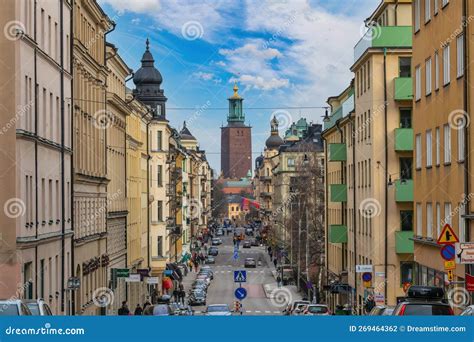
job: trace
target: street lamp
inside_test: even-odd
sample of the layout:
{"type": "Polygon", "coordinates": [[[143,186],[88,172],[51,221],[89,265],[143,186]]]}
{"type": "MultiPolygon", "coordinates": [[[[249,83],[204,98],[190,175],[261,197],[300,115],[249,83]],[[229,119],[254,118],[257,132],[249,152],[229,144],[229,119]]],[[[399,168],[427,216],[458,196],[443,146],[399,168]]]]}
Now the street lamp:
{"type": "Polygon", "coordinates": [[[328,107],[325,107],[325,114],[323,118],[323,122],[327,123],[330,122],[330,118],[328,112],[328,107]]]}

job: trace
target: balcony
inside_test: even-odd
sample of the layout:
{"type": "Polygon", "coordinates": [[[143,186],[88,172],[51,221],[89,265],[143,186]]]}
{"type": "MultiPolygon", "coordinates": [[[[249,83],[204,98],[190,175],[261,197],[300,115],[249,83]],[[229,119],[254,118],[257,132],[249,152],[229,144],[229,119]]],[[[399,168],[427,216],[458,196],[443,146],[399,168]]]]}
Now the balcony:
{"type": "Polygon", "coordinates": [[[395,198],[396,202],[413,202],[414,198],[414,184],[413,180],[409,179],[403,181],[399,180],[395,181],[395,198]]]}
{"type": "Polygon", "coordinates": [[[342,161],[346,161],[347,160],[346,149],[346,144],[342,143],[332,143],[328,145],[328,160],[331,162],[335,161],[337,162],[342,161]]]}
{"type": "Polygon", "coordinates": [[[395,151],[400,152],[409,152],[413,151],[413,129],[411,128],[399,128],[395,129],[395,151]]]}
{"type": "Polygon", "coordinates": [[[410,77],[400,77],[395,79],[394,94],[394,99],[398,101],[412,101],[413,99],[413,87],[412,78],[410,77]]]}
{"type": "Polygon", "coordinates": [[[331,202],[347,202],[347,185],[345,184],[331,184],[330,187],[330,196],[331,202]]]}
{"type": "Polygon", "coordinates": [[[330,225],[329,228],[329,242],[332,243],[347,243],[348,241],[347,226],[343,225],[330,225]]]}
{"type": "Polygon", "coordinates": [[[272,177],[270,176],[260,176],[259,179],[261,181],[271,181],[272,179],[272,177]]]}
{"type": "Polygon", "coordinates": [[[354,63],[358,61],[369,48],[412,48],[412,26],[374,26],[368,30],[362,39],[358,42],[354,48],[354,63]]]}
{"type": "Polygon", "coordinates": [[[272,195],[272,193],[268,192],[261,192],[260,195],[262,197],[271,197],[272,195]]]}
{"type": "Polygon", "coordinates": [[[395,231],[396,247],[396,253],[399,254],[413,254],[414,252],[414,241],[412,240],[413,236],[414,236],[413,231],[397,231],[396,233],[395,231]]]}

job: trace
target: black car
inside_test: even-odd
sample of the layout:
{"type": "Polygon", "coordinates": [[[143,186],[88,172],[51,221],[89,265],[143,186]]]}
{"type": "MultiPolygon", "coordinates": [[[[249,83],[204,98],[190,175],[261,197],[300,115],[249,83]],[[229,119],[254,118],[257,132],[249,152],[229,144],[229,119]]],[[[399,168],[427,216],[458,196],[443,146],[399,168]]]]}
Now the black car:
{"type": "Polygon", "coordinates": [[[444,290],[438,287],[424,286],[411,286],[408,291],[406,298],[397,304],[393,312],[393,315],[398,316],[424,316],[447,315],[454,315],[454,312],[450,305],[444,300],[444,290]]]}
{"type": "Polygon", "coordinates": [[[206,296],[205,292],[201,291],[194,291],[194,293],[193,291],[189,297],[188,302],[188,304],[191,306],[202,305],[206,305],[206,296]]]}
{"type": "Polygon", "coordinates": [[[259,246],[260,245],[258,240],[257,239],[253,239],[251,242],[251,245],[254,246],[259,246]]]}
{"type": "Polygon", "coordinates": [[[173,312],[169,306],[170,305],[164,304],[159,304],[155,305],[150,305],[146,307],[143,313],[143,315],[162,316],[169,316],[173,315],[173,312]]]}
{"type": "Polygon", "coordinates": [[[209,247],[208,251],[208,255],[215,256],[217,256],[219,252],[218,253],[218,248],[214,246],[210,246],[212,247],[209,247]]]}
{"type": "Polygon", "coordinates": [[[249,236],[253,236],[254,234],[253,229],[251,228],[246,228],[245,230],[245,234],[249,236]]]}
{"type": "Polygon", "coordinates": [[[251,248],[251,242],[249,241],[244,241],[243,246],[243,248],[251,248]]]}

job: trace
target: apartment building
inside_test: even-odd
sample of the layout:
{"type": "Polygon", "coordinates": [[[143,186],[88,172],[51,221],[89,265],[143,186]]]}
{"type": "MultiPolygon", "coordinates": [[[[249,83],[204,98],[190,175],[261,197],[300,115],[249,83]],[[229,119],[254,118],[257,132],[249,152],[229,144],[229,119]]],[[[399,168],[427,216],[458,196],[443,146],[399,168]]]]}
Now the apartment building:
{"type": "Polygon", "coordinates": [[[1,279],[0,297],[9,297],[31,299],[42,298],[48,303],[54,314],[59,315],[68,313],[69,303],[66,294],[67,280],[71,275],[72,204],[70,200],[72,189],[71,173],[72,157],[71,120],[72,105],[71,98],[72,72],[70,43],[73,32],[70,23],[72,10],[70,1],[39,1],[34,2],[11,2],[4,4],[0,16],[5,35],[0,42],[0,53],[2,76],[0,102],[2,106],[2,193],[2,232],[0,240],[0,273],[10,275],[1,279]]]}
{"type": "Polygon", "coordinates": [[[468,56],[472,48],[469,37],[470,26],[469,22],[473,13],[472,3],[468,1],[454,1],[442,0],[426,1],[414,0],[413,10],[414,22],[413,33],[414,105],[413,126],[415,138],[415,170],[414,174],[415,194],[415,231],[414,282],[423,285],[447,286],[452,282],[463,282],[466,272],[473,272],[469,265],[457,265],[452,278],[448,278],[436,241],[445,223],[449,223],[462,243],[471,240],[472,202],[470,196],[472,189],[469,172],[472,162],[468,157],[469,150],[468,146],[472,146],[472,136],[469,132],[469,124],[472,92],[468,84],[470,73],[468,56]]]}

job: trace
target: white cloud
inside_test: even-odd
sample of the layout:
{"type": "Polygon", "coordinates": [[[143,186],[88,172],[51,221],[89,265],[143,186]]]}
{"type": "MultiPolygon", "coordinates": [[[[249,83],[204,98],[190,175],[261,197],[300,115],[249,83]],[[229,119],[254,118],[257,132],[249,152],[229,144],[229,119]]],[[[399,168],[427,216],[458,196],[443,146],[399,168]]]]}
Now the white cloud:
{"type": "Polygon", "coordinates": [[[212,73],[200,72],[196,72],[192,75],[196,78],[201,79],[207,81],[212,80],[214,78],[214,74],[212,73]]]}
{"type": "Polygon", "coordinates": [[[249,86],[254,89],[267,90],[271,90],[280,88],[284,87],[288,87],[289,83],[289,79],[280,79],[276,78],[266,79],[260,76],[256,76],[245,74],[237,78],[233,77],[228,81],[231,83],[236,81],[244,85],[249,86]]]}

